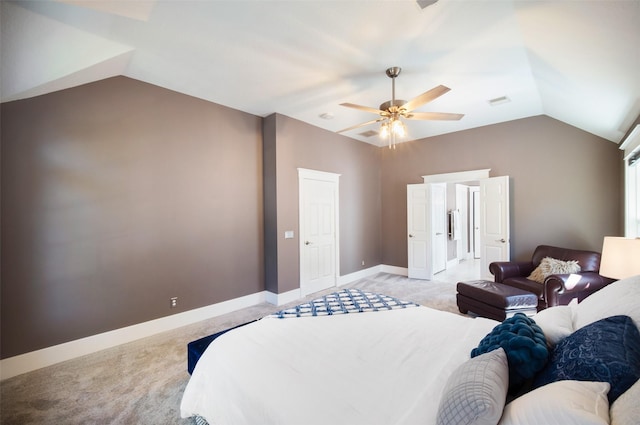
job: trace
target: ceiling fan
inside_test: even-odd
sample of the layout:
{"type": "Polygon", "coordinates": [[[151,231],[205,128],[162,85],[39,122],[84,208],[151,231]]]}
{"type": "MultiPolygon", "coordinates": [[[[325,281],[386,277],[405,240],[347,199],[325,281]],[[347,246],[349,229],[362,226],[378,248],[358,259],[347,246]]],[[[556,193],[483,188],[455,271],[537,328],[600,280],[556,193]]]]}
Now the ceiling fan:
{"type": "Polygon", "coordinates": [[[386,75],[392,79],[392,99],[380,105],[378,109],[371,107],[363,106],[351,103],[341,103],[340,105],[379,115],[379,118],[349,127],[339,131],[341,133],[382,121],[380,132],[381,137],[385,138],[389,137],[389,147],[395,147],[395,141],[396,137],[403,137],[406,133],[406,128],[401,118],[412,120],[459,120],[465,115],[463,114],[436,112],[412,112],[417,108],[439,97],[448,92],[450,88],[440,85],[420,95],[409,101],[395,99],[395,78],[397,78],[401,71],[401,67],[391,67],[386,70],[386,75]]]}

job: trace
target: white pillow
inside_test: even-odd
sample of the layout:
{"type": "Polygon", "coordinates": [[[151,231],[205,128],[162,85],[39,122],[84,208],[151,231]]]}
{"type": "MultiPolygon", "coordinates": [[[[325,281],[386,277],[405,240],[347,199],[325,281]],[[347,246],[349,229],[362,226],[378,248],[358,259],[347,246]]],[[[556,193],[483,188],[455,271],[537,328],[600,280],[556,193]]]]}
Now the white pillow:
{"type": "Polygon", "coordinates": [[[553,346],[570,334],[574,332],[573,315],[573,306],[556,306],[542,310],[532,317],[536,324],[539,325],[543,332],[548,343],[553,346]]]}
{"type": "Polygon", "coordinates": [[[507,357],[505,352],[501,347],[490,352],[482,354],[467,361],[458,367],[449,378],[443,392],[437,415],[437,425],[496,425],[502,413],[505,404],[509,378],[507,357]]]}
{"type": "Polygon", "coordinates": [[[640,329],[640,275],[639,275],[614,282],[590,295],[576,306],[574,312],[574,327],[576,330],[604,318],[616,315],[626,315],[632,318],[636,326],[640,329]]]}
{"type": "Polygon", "coordinates": [[[536,389],[514,400],[506,405],[501,419],[497,425],[609,425],[609,406],[607,396],[611,384],[604,382],[574,381],[565,380],[554,382],[536,389]]]}
{"type": "Polygon", "coordinates": [[[638,401],[640,400],[640,379],[635,384],[619,397],[616,400],[611,406],[610,415],[611,413],[611,425],[638,425],[638,420],[640,420],[640,405],[638,401]]]}

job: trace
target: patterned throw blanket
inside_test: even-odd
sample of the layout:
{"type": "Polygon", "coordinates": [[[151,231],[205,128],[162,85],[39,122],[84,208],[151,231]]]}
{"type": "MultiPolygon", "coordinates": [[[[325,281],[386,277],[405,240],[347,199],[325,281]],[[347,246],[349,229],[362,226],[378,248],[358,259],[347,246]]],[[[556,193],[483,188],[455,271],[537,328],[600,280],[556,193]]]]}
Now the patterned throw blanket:
{"type": "Polygon", "coordinates": [[[309,302],[301,304],[291,308],[282,310],[271,315],[278,318],[301,317],[341,314],[375,311],[398,309],[419,306],[416,303],[400,300],[396,298],[384,295],[366,292],[359,289],[344,289],[338,292],[335,292],[309,302]]]}

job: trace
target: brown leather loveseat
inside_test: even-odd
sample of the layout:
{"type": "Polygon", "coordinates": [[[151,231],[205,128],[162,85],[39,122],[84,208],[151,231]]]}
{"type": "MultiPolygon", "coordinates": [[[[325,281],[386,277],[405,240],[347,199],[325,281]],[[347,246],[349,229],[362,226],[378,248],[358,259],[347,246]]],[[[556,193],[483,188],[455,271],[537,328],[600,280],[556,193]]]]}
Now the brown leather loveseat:
{"type": "Polygon", "coordinates": [[[530,261],[493,262],[489,266],[489,270],[494,276],[494,281],[500,283],[525,290],[538,295],[538,311],[555,305],[568,305],[574,298],[579,302],[589,295],[614,281],[599,274],[600,261],[601,255],[597,252],[563,248],[544,245],[540,245],[535,250],[530,261]],[[553,274],[546,277],[542,283],[527,279],[545,257],[566,261],[577,260],[581,270],[575,274],[553,274]]]}

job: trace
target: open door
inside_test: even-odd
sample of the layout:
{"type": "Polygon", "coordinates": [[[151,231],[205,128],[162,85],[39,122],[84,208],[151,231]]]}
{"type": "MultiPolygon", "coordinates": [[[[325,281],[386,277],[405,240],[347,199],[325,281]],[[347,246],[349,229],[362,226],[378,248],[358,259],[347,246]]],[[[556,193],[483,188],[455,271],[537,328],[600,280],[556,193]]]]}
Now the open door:
{"type": "Polygon", "coordinates": [[[413,184],[407,185],[407,221],[408,233],[407,237],[408,249],[408,277],[419,279],[432,279],[434,274],[446,270],[446,183],[431,183],[429,184],[413,184]]]}
{"type": "Polygon", "coordinates": [[[473,246],[472,250],[474,259],[480,259],[481,255],[481,249],[480,220],[480,216],[479,187],[474,187],[470,189],[472,200],[472,213],[471,228],[472,226],[471,234],[473,241],[473,246]]]}
{"type": "Polygon", "coordinates": [[[431,209],[431,234],[433,250],[433,266],[432,275],[446,270],[447,258],[447,213],[446,204],[447,188],[446,183],[430,183],[431,209]]]}
{"type": "Polygon", "coordinates": [[[408,244],[408,277],[419,279],[431,279],[432,275],[431,254],[431,241],[429,235],[429,189],[427,184],[407,184],[408,244]]]}
{"type": "Polygon", "coordinates": [[[481,268],[482,276],[489,276],[489,263],[496,261],[509,261],[510,257],[510,234],[509,179],[508,175],[480,180],[480,230],[481,252],[481,268]]]}

